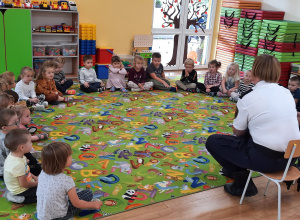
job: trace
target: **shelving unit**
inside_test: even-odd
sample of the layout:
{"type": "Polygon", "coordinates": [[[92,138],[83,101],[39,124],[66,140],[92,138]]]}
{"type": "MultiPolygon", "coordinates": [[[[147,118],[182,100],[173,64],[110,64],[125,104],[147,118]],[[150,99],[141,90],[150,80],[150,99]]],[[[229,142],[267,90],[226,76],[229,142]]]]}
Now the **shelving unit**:
{"type": "MultiPolygon", "coordinates": [[[[75,43],[77,44],[76,49],[76,56],[59,56],[65,58],[64,72],[66,73],[66,78],[77,78],[78,74],[79,60],[78,52],[79,54],[79,13],[76,11],[67,11],[45,10],[37,10],[31,9],[31,30],[40,26],[44,26],[48,25],[50,26],[59,25],[64,22],[67,25],[72,25],[75,29],[75,33],[48,33],[32,32],[31,37],[32,35],[32,42],[35,43],[52,44],[57,42],[62,43],[62,42],[75,43]]],[[[57,57],[55,56],[49,56],[32,56],[32,63],[36,59],[40,60],[41,59],[49,59],[57,57]]]]}

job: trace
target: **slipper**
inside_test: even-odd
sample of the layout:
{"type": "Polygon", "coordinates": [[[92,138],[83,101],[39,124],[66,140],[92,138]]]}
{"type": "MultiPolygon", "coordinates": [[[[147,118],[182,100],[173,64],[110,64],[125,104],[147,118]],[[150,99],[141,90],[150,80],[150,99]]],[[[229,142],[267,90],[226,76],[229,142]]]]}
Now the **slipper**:
{"type": "Polygon", "coordinates": [[[114,86],[110,88],[110,91],[113,92],[115,91],[115,87],[114,86]]]}
{"type": "Polygon", "coordinates": [[[129,91],[127,90],[124,88],[123,88],[120,90],[124,93],[127,93],[129,91]]]}
{"type": "Polygon", "coordinates": [[[34,134],[37,130],[37,127],[31,126],[32,127],[28,127],[27,130],[28,130],[30,134],[34,134]]]}
{"type": "Polygon", "coordinates": [[[49,135],[48,133],[40,133],[42,134],[37,134],[38,140],[43,140],[48,139],[49,135]]]}

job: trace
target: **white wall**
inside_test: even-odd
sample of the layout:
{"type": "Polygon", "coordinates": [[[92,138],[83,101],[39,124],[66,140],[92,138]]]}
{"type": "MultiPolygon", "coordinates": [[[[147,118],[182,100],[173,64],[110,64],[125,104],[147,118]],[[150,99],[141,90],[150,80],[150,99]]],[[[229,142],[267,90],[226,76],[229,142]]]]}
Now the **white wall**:
{"type": "MultiPolygon", "coordinates": [[[[300,0],[260,0],[262,3],[262,10],[268,10],[281,11],[285,11],[285,15],[284,19],[287,20],[296,21],[300,22],[300,0]]],[[[258,0],[249,0],[252,1],[260,1],[258,0]]]]}

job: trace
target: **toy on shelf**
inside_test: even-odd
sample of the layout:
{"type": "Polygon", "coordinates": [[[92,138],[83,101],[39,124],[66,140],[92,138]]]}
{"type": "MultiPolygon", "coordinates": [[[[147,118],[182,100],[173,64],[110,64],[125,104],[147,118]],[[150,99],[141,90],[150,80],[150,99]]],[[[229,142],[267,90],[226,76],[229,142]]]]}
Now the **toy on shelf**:
{"type": "Polygon", "coordinates": [[[70,33],[75,33],[75,28],[72,26],[70,26],[70,33]]]}
{"type": "Polygon", "coordinates": [[[77,43],[61,43],[61,47],[62,55],[65,56],[74,56],[76,55],[76,51],[77,43]]]}
{"type": "Polygon", "coordinates": [[[39,7],[40,5],[40,9],[50,10],[50,6],[49,6],[47,1],[41,1],[39,7]]]}
{"type": "Polygon", "coordinates": [[[56,25],[55,28],[56,26],[56,30],[58,33],[62,33],[63,31],[63,26],[61,25],[56,25]]]}
{"type": "Polygon", "coordinates": [[[3,0],[3,6],[6,7],[13,7],[13,1],[11,0],[3,0]]]}
{"type": "Polygon", "coordinates": [[[149,65],[150,64],[150,60],[152,57],[152,53],[155,52],[150,49],[152,49],[153,37],[152,35],[135,35],[134,39],[133,56],[138,55],[142,56],[143,58],[148,59],[148,60],[147,64],[149,65]],[[137,49],[140,48],[150,48],[147,50],[137,49]]]}
{"type": "Polygon", "coordinates": [[[32,9],[39,9],[40,8],[39,3],[38,1],[32,1],[32,9]]]}
{"type": "Polygon", "coordinates": [[[29,0],[24,0],[22,8],[23,7],[24,8],[28,8],[28,9],[32,8],[31,1],[29,0]]]}
{"type": "Polygon", "coordinates": [[[77,11],[77,7],[75,1],[69,1],[69,10],[72,11],[77,11]]]}
{"type": "Polygon", "coordinates": [[[21,4],[20,0],[13,0],[13,7],[16,8],[22,8],[22,4],[21,4]]]}
{"type": "Polygon", "coordinates": [[[51,27],[51,31],[52,33],[56,33],[57,31],[55,26],[53,27],[51,27]]]}
{"type": "Polygon", "coordinates": [[[49,33],[53,32],[51,30],[51,26],[46,25],[48,26],[44,27],[46,28],[46,32],[49,33]]]}
{"type": "Polygon", "coordinates": [[[0,0],[0,7],[4,7],[4,4],[2,0],[0,0]]]}
{"type": "Polygon", "coordinates": [[[60,56],[61,48],[61,46],[57,44],[49,45],[51,44],[47,45],[46,52],[47,55],[50,56],[60,56]]]}
{"type": "Polygon", "coordinates": [[[40,26],[39,29],[40,32],[46,32],[46,30],[45,26],[40,26]]]}
{"type": "Polygon", "coordinates": [[[35,44],[37,45],[33,45],[33,56],[45,56],[46,54],[46,45],[40,44],[35,44]]]}
{"type": "Polygon", "coordinates": [[[59,10],[59,8],[58,1],[50,1],[50,9],[53,10],[59,10]]]}
{"type": "Polygon", "coordinates": [[[68,1],[58,1],[58,3],[60,7],[61,10],[69,10],[68,3],[68,1]]]}

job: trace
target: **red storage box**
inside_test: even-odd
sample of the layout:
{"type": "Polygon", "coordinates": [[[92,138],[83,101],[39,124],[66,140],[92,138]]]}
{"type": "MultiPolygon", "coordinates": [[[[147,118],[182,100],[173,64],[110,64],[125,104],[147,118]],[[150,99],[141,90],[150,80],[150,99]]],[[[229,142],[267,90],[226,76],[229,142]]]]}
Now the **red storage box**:
{"type": "Polygon", "coordinates": [[[115,49],[109,48],[97,48],[96,51],[96,63],[101,64],[109,64],[111,63],[111,59],[113,54],[113,50],[115,49]]]}

